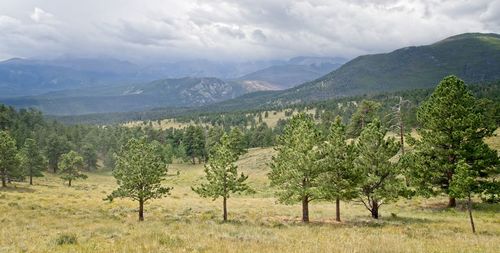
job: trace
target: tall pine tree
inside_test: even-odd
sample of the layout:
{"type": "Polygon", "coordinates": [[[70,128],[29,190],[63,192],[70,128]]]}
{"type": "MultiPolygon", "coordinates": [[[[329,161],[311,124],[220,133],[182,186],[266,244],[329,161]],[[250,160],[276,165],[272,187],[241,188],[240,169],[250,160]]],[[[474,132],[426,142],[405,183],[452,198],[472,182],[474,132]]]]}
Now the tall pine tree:
{"type": "Polygon", "coordinates": [[[355,151],[354,146],[347,143],[345,126],[341,123],[341,118],[337,117],[331,125],[327,138],[320,146],[320,153],[319,164],[325,171],[320,177],[320,181],[322,182],[321,191],[325,198],[326,199],[336,201],[336,220],[341,222],[340,215],[340,200],[350,200],[357,197],[357,187],[361,177],[360,173],[354,166],[355,151]]]}
{"type": "Polygon", "coordinates": [[[235,163],[238,159],[239,154],[233,150],[231,140],[226,133],[221,138],[221,143],[216,144],[209,155],[208,163],[205,166],[205,177],[208,183],[203,183],[198,187],[192,187],[193,191],[197,193],[201,196],[216,199],[222,196],[223,200],[223,220],[227,222],[227,200],[230,196],[231,193],[249,191],[250,189],[245,182],[248,177],[242,174],[238,175],[237,167],[235,163]]]}
{"type": "Polygon", "coordinates": [[[270,177],[271,185],[278,188],[277,194],[279,202],[287,204],[302,203],[302,221],[306,223],[309,222],[309,203],[322,197],[320,188],[322,184],[319,176],[325,170],[317,164],[318,147],[317,146],[320,140],[320,133],[316,126],[312,117],[304,113],[300,113],[290,119],[284,130],[283,134],[278,137],[277,155],[272,157],[270,177]]]}
{"type": "MultiPolygon", "coordinates": [[[[436,189],[448,194],[450,185],[460,160],[464,160],[477,173],[478,177],[485,179],[493,173],[498,174],[498,169],[491,170],[499,164],[498,154],[484,143],[484,138],[492,135],[496,128],[495,118],[487,117],[488,113],[478,100],[474,97],[463,81],[454,76],[448,76],[442,80],[428,100],[424,102],[417,112],[417,118],[422,127],[418,131],[420,138],[412,141],[415,151],[410,157],[412,162],[410,172],[411,183],[419,189],[422,194],[429,195],[438,193],[436,189]]],[[[448,206],[452,207],[456,206],[455,197],[450,195],[448,206]]]]}
{"type": "Polygon", "coordinates": [[[115,198],[130,198],[139,202],[139,212],[138,210],[139,221],[144,221],[144,204],[149,200],[163,197],[168,194],[172,188],[163,186],[161,181],[167,176],[167,157],[163,153],[163,149],[159,142],[154,142],[148,143],[145,138],[136,139],[132,138],[122,148],[120,152],[116,155],[116,165],[113,171],[113,176],[117,179],[118,188],[109,195],[106,199],[111,201],[115,198]]]}
{"type": "Polygon", "coordinates": [[[7,187],[7,181],[13,177],[19,175],[19,162],[16,156],[17,152],[15,140],[12,138],[8,132],[0,130],[0,175],[2,183],[2,187],[7,187]]]}
{"type": "Polygon", "coordinates": [[[404,181],[401,175],[402,174],[399,166],[390,160],[399,152],[399,143],[392,137],[384,140],[387,131],[383,128],[378,120],[375,120],[371,123],[362,131],[356,146],[357,157],[354,161],[354,166],[359,172],[363,176],[359,185],[359,192],[360,200],[370,212],[373,219],[379,219],[379,209],[382,204],[389,202],[399,197],[405,188],[404,181]]]}
{"type": "Polygon", "coordinates": [[[29,184],[33,186],[33,177],[44,177],[42,172],[47,166],[47,160],[43,155],[37,143],[34,139],[28,138],[25,142],[20,152],[19,151],[20,159],[20,165],[23,170],[23,174],[29,178],[29,184]]]}

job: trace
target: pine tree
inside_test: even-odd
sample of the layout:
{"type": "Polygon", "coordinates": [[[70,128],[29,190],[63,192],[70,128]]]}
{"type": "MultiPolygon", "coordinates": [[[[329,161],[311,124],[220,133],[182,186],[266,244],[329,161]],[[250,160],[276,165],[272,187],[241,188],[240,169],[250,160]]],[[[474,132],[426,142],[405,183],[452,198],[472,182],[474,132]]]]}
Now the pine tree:
{"type": "Polygon", "coordinates": [[[55,174],[58,170],[58,165],[61,155],[69,151],[70,149],[68,141],[66,137],[54,134],[51,134],[48,139],[45,151],[48,162],[49,168],[51,168],[55,174]]]}
{"type": "Polygon", "coordinates": [[[200,164],[202,159],[206,156],[205,143],[205,139],[204,130],[200,127],[191,125],[186,129],[183,140],[183,143],[186,149],[186,154],[191,157],[193,165],[196,163],[195,158],[198,158],[200,164]]]}
{"type": "Polygon", "coordinates": [[[19,153],[20,157],[20,165],[24,172],[23,174],[29,177],[29,184],[33,186],[33,177],[44,177],[42,172],[47,166],[47,161],[41,152],[37,143],[34,139],[30,138],[26,139],[23,147],[19,153]]]}
{"type": "Polygon", "coordinates": [[[453,176],[450,186],[450,195],[457,198],[467,198],[467,208],[469,215],[472,232],[476,233],[475,226],[472,214],[472,200],[471,196],[476,192],[479,185],[477,172],[471,169],[471,168],[465,161],[461,160],[457,165],[455,173],[453,176]]]}
{"type": "Polygon", "coordinates": [[[353,115],[352,114],[351,120],[349,126],[347,130],[348,135],[352,137],[358,137],[365,126],[366,126],[375,118],[377,111],[381,108],[381,104],[377,102],[368,100],[363,100],[357,108],[353,115]]]}
{"type": "Polygon", "coordinates": [[[84,162],[82,157],[75,151],[71,151],[62,155],[58,165],[60,169],[61,179],[68,181],[68,186],[71,187],[72,185],[72,181],[78,179],[86,179],[87,175],[80,173],[84,166],[84,162]]]}
{"type": "Polygon", "coordinates": [[[98,169],[97,168],[97,155],[96,148],[91,144],[88,143],[84,144],[81,150],[82,156],[84,160],[84,166],[86,170],[98,169]]]}
{"type": "MultiPolygon", "coordinates": [[[[486,110],[472,94],[466,86],[463,81],[454,76],[449,76],[442,80],[428,100],[424,102],[417,112],[417,118],[422,127],[419,131],[420,139],[411,141],[415,149],[414,153],[409,156],[411,161],[410,178],[413,185],[418,187],[420,193],[426,195],[436,194],[436,188],[449,195],[449,187],[456,169],[460,160],[464,160],[468,164],[476,171],[479,177],[486,178],[491,175],[491,168],[499,164],[498,154],[484,143],[484,138],[492,135],[496,128],[494,118],[488,117],[486,110]]],[[[456,206],[455,198],[450,195],[448,206],[452,207],[456,206]]]]}
{"type": "Polygon", "coordinates": [[[392,137],[385,140],[384,137],[387,131],[381,126],[380,121],[376,120],[366,126],[362,132],[356,145],[356,150],[357,156],[354,163],[355,168],[359,171],[360,175],[365,175],[361,179],[359,186],[359,190],[360,200],[371,213],[372,218],[378,219],[379,215],[379,209],[381,205],[397,198],[402,193],[405,186],[403,178],[401,178],[400,166],[390,161],[399,151],[399,143],[392,137]]]}
{"type": "Polygon", "coordinates": [[[284,130],[284,133],[278,137],[277,155],[272,157],[270,177],[271,185],[278,188],[277,194],[279,202],[287,204],[302,203],[302,221],[306,223],[309,222],[309,203],[314,200],[321,198],[321,193],[320,188],[322,184],[319,179],[323,169],[317,165],[317,146],[320,140],[320,133],[316,126],[312,117],[302,113],[291,118],[284,130]]]}
{"type": "Polygon", "coordinates": [[[209,156],[208,162],[205,166],[205,177],[208,183],[203,183],[198,187],[191,188],[202,197],[217,199],[222,196],[223,200],[223,220],[227,222],[227,200],[230,196],[231,193],[249,191],[250,189],[245,182],[248,177],[242,174],[238,175],[237,167],[235,163],[238,159],[238,154],[233,151],[230,139],[227,134],[223,134],[220,144],[216,144],[209,156]]]}
{"type": "Polygon", "coordinates": [[[243,134],[240,129],[235,127],[236,128],[231,129],[231,130],[228,136],[230,147],[234,153],[238,156],[240,156],[246,153],[247,152],[245,140],[243,134]]]}
{"type": "Polygon", "coordinates": [[[335,200],[336,204],[336,220],[340,222],[340,200],[350,200],[357,197],[357,187],[361,176],[354,166],[355,151],[353,145],[347,143],[345,127],[342,123],[340,117],[337,117],[331,125],[327,138],[320,146],[320,157],[319,164],[325,171],[320,177],[320,182],[322,182],[321,191],[325,199],[331,200],[335,200]]]}
{"type": "Polygon", "coordinates": [[[16,156],[17,152],[15,140],[12,138],[8,132],[0,130],[0,175],[2,183],[2,187],[7,187],[7,181],[14,176],[19,174],[19,162],[16,156]]]}
{"type": "Polygon", "coordinates": [[[139,221],[144,221],[144,205],[148,200],[153,199],[160,198],[166,195],[171,191],[172,187],[164,187],[161,182],[167,176],[167,168],[166,157],[163,153],[161,145],[157,142],[148,143],[145,138],[138,139],[132,138],[122,148],[120,152],[116,155],[116,165],[113,171],[113,176],[117,179],[118,188],[109,195],[106,199],[111,201],[115,198],[130,198],[139,202],[139,221]]]}

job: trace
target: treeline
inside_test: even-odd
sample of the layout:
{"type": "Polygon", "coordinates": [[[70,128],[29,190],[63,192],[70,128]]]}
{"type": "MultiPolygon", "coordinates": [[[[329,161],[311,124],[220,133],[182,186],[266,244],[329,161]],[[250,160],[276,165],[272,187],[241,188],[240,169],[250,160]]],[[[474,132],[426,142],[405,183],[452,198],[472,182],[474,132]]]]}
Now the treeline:
{"type": "Polygon", "coordinates": [[[7,145],[4,157],[12,157],[10,164],[3,167],[1,176],[4,183],[28,179],[32,183],[33,177],[42,176],[41,171],[47,169],[54,173],[61,173],[60,168],[63,155],[68,154],[72,151],[78,155],[77,160],[82,159],[81,169],[87,171],[95,170],[101,167],[111,169],[115,166],[115,154],[132,138],[139,138],[144,137],[148,142],[157,141],[161,146],[169,162],[174,159],[180,162],[202,163],[206,161],[210,150],[217,144],[224,133],[228,133],[233,137],[238,138],[240,147],[246,149],[253,147],[267,147],[274,144],[274,137],[279,129],[271,129],[266,124],[262,123],[250,128],[241,128],[203,127],[199,125],[192,125],[184,129],[176,129],[172,128],[163,130],[155,129],[149,125],[137,127],[81,125],[65,125],[53,120],[46,120],[39,111],[22,109],[18,111],[11,107],[0,105],[0,129],[2,136],[0,142],[7,145]],[[25,157],[37,157],[38,161],[34,164],[22,165],[22,158],[20,154],[25,154],[25,157]]]}
{"type": "MultiPolygon", "coordinates": [[[[277,153],[270,164],[271,170],[268,175],[279,202],[287,204],[302,203],[302,222],[309,222],[309,204],[315,201],[336,201],[336,219],[340,222],[340,201],[360,201],[374,219],[378,219],[381,207],[401,197],[410,198],[417,196],[427,197],[444,194],[449,197],[448,207],[456,207],[456,198],[466,198],[472,231],[476,232],[472,212],[472,200],[475,195],[482,197],[484,201],[499,202],[500,183],[496,180],[500,174],[498,153],[483,142],[484,138],[492,136],[497,127],[490,108],[484,105],[487,101],[475,98],[463,82],[453,75],[444,79],[430,96],[416,109],[419,138],[414,138],[409,135],[401,135],[397,141],[394,137],[387,137],[387,128],[382,125],[375,112],[380,105],[374,101],[362,103],[353,115],[349,125],[345,125],[338,114],[331,122],[317,123],[313,116],[303,113],[293,116],[278,137],[276,149],[277,153]],[[404,139],[409,141],[411,149],[404,151],[404,139]],[[326,132],[324,124],[328,125],[326,132]]],[[[128,197],[139,201],[139,219],[143,220],[143,205],[145,200],[140,197],[159,198],[169,193],[171,189],[160,184],[166,173],[166,164],[161,162],[155,165],[153,161],[162,161],[160,152],[156,151],[155,144],[148,144],[143,140],[131,139],[124,150],[115,174],[119,188],[107,197],[111,200],[115,197],[128,197]],[[151,178],[142,184],[137,184],[134,178],[151,178]],[[143,193],[144,189],[153,189],[143,193]]],[[[236,162],[245,149],[239,149],[241,138],[233,134],[224,133],[210,151],[205,166],[205,181],[199,185],[193,186],[192,190],[201,196],[213,199],[223,198],[223,220],[227,220],[227,201],[232,193],[254,192],[246,183],[248,176],[238,173],[236,162]]]]}
{"type": "MultiPolygon", "coordinates": [[[[359,96],[352,97],[336,98],[327,100],[303,102],[304,103],[284,104],[276,103],[268,104],[263,102],[261,107],[249,109],[243,102],[240,107],[208,106],[201,108],[159,108],[152,111],[120,113],[92,114],[88,115],[55,117],[58,121],[71,124],[97,124],[104,125],[117,124],[132,121],[153,121],[168,118],[174,118],[179,122],[190,122],[210,124],[214,126],[230,127],[233,126],[248,127],[255,123],[259,123],[257,119],[264,116],[266,111],[303,111],[318,108],[317,116],[324,111],[332,112],[333,114],[342,116],[343,122],[347,122],[359,103],[364,100],[370,100],[378,102],[382,105],[380,113],[383,122],[385,116],[392,111],[392,107],[398,102],[399,97],[403,97],[407,102],[404,120],[409,127],[416,127],[416,118],[415,109],[432,93],[433,88],[427,89],[419,89],[359,96]]],[[[485,98],[493,101],[498,111],[500,111],[500,81],[491,83],[470,85],[468,86],[474,95],[479,98],[485,98]]],[[[500,122],[498,118],[496,122],[500,122]]]]}
{"type": "MultiPolygon", "coordinates": [[[[104,127],[79,125],[69,126],[44,121],[39,112],[28,110],[17,111],[5,106],[0,107],[0,169],[3,186],[7,186],[8,180],[23,180],[27,176],[33,177],[40,176],[45,168],[60,175],[71,187],[71,181],[85,176],[81,171],[96,169],[100,159],[112,169],[119,187],[106,198],[129,197],[139,202],[139,219],[143,220],[144,204],[149,200],[167,195],[173,189],[162,184],[168,172],[167,165],[176,159],[194,163],[205,163],[205,181],[191,189],[201,196],[213,199],[223,198],[223,220],[227,219],[227,201],[232,193],[254,191],[246,184],[247,176],[238,173],[236,162],[248,147],[274,145],[277,152],[270,164],[269,178],[279,202],[287,204],[302,203],[302,221],[309,222],[309,203],[316,201],[336,201],[336,218],[340,221],[340,201],[358,201],[364,205],[374,219],[378,219],[381,206],[402,197],[448,195],[450,208],[456,206],[456,198],[466,198],[473,232],[472,200],[474,196],[480,196],[484,202],[498,202],[500,189],[500,161],[497,152],[484,143],[484,139],[493,135],[498,126],[498,104],[489,99],[476,98],[464,82],[453,76],[445,78],[431,94],[416,92],[422,99],[414,109],[406,112],[413,115],[418,136],[414,137],[406,131],[405,110],[408,103],[406,97],[398,96],[390,106],[367,99],[356,104],[347,123],[343,115],[335,110],[349,108],[338,105],[318,110],[316,114],[299,113],[286,122],[282,121],[276,129],[270,129],[263,123],[256,127],[206,127],[191,125],[184,129],[158,130],[147,124],[142,127],[129,128],[117,126],[104,127]],[[396,128],[397,138],[386,136],[390,127],[396,128]],[[390,108],[390,115],[381,108],[390,108]]],[[[480,92],[490,93],[487,88],[480,92]]]]}

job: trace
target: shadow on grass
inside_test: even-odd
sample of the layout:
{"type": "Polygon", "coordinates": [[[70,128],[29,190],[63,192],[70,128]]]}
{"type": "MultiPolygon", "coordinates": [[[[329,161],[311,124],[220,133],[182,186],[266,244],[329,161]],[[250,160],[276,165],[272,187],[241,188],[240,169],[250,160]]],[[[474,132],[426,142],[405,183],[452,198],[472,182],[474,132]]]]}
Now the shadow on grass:
{"type": "Polygon", "coordinates": [[[426,224],[439,222],[440,220],[411,217],[398,216],[391,214],[390,216],[386,217],[383,216],[378,219],[373,219],[367,216],[356,216],[349,220],[344,220],[340,222],[336,221],[334,218],[328,219],[323,219],[317,220],[313,219],[308,223],[303,223],[299,217],[272,217],[261,224],[262,226],[271,227],[300,226],[323,226],[346,227],[373,227],[396,226],[404,226],[412,224],[426,224]]]}
{"type": "Polygon", "coordinates": [[[0,187],[0,192],[10,192],[27,193],[31,193],[36,191],[32,188],[29,188],[29,185],[28,187],[24,186],[13,185],[9,185],[6,187],[0,187]]]}
{"type": "MultiPolygon", "coordinates": [[[[436,202],[424,205],[424,206],[420,208],[423,210],[428,210],[436,212],[444,212],[448,211],[452,212],[456,211],[460,211],[462,212],[467,210],[467,202],[464,200],[457,200],[457,206],[455,207],[448,207],[446,202],[436,202]]],[[[487,203],[479,202],[475,201],[477,202],[473,202],[473,211],[478,211],[488,213],[500,213],[500,203],[487,203]]]]}

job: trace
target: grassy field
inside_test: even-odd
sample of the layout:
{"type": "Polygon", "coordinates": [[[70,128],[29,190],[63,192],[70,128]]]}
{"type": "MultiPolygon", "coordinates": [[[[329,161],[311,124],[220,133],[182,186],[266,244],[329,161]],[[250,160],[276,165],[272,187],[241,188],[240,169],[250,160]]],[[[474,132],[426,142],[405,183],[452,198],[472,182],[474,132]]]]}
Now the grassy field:
{"type": "Polygon", "coordinates": [[[300,224],[301,207],[297,205],[289,206],[277,204],[274,198],[266,176],[268,170],[266,165],[274,151],[270,149],[253,149],[238,162],[241,171],[249,175],[250,184],[257,192],[251,195],[235,196],[228,201],[230,223],[221,223],[221,201],[201,198],[191,191],[190,186],[200,181],[203,174],[203,165],[171,164],[169,174],[180,172],[180,176],[172,176],[164,183],[174,187],[171,196],[147,203],[144,222],[137,222],[137,203],[119,199],[111,203],[101,200],[115,188],[115,182],[109,172],[91,173],[86,181],[76,181],[72,188],[65,186],[62,180],[51,174],[36,180],[34,187],[20,182],[0,191],[0,252],[500,252],[500,205],[475,204],[475,216],[478,234],[471,234],[467,216],[461,204],[457,209],[445,209],[446,198],[402,200],[382,207],[380,221],[372,221],[367,210],[357,203],[342,203],[343,223],[334,222],[334,205],[326,202],[316,202],[311,205],[311,225],[300,224]]]}

